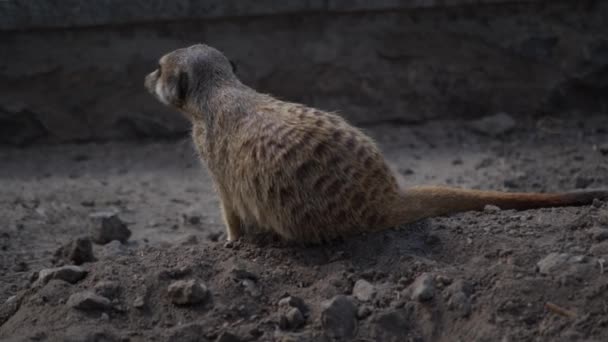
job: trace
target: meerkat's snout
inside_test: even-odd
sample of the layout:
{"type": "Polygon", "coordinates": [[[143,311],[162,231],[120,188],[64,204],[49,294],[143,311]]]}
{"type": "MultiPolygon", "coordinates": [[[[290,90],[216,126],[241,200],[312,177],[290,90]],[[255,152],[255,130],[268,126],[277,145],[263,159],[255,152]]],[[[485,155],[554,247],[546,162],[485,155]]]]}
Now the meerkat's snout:
{"type": "Polygon", "coordinates": [[[144,81],[144,85],[147,90],[161,102],[166,105],[171,105],[170,101],[168,100],[166,92],[163,86],[162,81],[160,77],[160,69],[156,69],[156,70],[146,76],[144,81]]]}
{"type": "Polygon", "coordinates": [[[158,70],[155,70],[155,71],[145,76],[144,83],[145,88],[152,94],[154,95],[155,93],[155,84],[158,78],[158,70]]]}

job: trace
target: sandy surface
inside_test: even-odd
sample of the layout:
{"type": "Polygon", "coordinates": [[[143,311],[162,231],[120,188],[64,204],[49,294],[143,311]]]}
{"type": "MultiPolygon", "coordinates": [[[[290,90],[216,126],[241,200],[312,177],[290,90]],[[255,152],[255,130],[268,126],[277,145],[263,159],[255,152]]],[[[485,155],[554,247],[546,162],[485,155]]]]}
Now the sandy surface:
{"type": "MultiPolygon", "coordinates": [[[[268,237],[226,245],[216,199],[206,171],[198,163],[188,138],[181,141],[89,144],[0,149],[0,304],[0,339],[18,340],[121,341],[273,341],[315,341],[336,339],[366,341],[460,341],[585,340],[605,341],[608,337],[608,275],[603,271],[608,255],[608,205],[600,201],[588,206],[521,211],[484,211],[431,219],[376,234],[366,235],[318,247],[287,245],[268,237]],[[57,249],[77,237],[87,237],[96,222],[90,217],[101,212],[115,212],[133,233],[126,244],[92,245],[96,260],[79,266],[88,274],[73,284],[62,280],[36,281],[39,270],[70,263],[53,257],[57,249]],[[208,290],[198,303],[175,305],[169,287],[174,281],[194,279],[208,290]],[[81,291],[95,293],[110,301],[84,308],[73,304],[81,291]],[[284,303],[278,303],[287,296],[299,297],[305,305],[284,303]]],[[[442,184],[475,188],[514,191],[550,191],[608,187],[608,156],[600,151],[608,142],[608,118],[599,116],[538,122],[518,121],[516,131],[496,138],[471,131],[467,122],[437,121],[414,126],[379,125],[365,128],[378,142],[407,185],[442,184]]]]}

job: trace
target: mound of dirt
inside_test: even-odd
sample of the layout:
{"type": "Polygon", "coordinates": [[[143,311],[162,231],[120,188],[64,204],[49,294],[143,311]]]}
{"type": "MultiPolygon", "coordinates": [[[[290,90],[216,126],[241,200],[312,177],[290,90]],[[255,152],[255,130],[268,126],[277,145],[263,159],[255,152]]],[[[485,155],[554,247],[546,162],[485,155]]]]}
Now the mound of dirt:
{"type": "Polygon", "coordinates": [[[608,228],[598,226],[608,219],[608,205],[598,205],[582,209],[546,209],[529,212],[502,211],[464,214],[425,222],[382,233],[358,237],[326,246],[302,246],[281,244],[269,237],[255,241],[184,243],[165,248],[143,247],[127,248],[124,255],[110,256],[82,266],[87,272],[86,278],[73,283],[60,279],[38,282],[3,305],[1,338],[16,337],[35,340],[172,341],[314,341],[355,338],[364,341],[451,341],[456,335],[462,340],[554,340],[560,337],[566,340],[589,339],[604,340],[608,331],[608,278],[604,272],[605,258],[608,254],[608,228]]]}

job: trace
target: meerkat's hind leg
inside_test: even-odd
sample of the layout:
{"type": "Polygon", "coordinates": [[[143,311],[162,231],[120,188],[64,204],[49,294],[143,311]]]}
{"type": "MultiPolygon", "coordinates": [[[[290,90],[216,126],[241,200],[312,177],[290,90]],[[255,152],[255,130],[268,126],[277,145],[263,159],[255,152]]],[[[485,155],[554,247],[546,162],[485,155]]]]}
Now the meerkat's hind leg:
{"type": "Polygon", "coordinates": [[[227,236],[227,241],[233,241],[239,239],[244,233],[242,224],[243,224],[242,220],[239,217],[235,212],[230,206],[223,202],[221,205],[222,213],[224,222],[226,226],[227,236]]]}

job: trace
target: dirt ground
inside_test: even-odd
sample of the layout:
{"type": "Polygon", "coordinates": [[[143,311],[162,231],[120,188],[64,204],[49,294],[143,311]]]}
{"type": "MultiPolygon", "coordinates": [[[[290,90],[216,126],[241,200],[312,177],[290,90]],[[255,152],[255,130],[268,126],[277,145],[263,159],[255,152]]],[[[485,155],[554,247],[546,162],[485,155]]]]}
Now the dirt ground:
{"type": "MultiPolygon", "coordinates": [[[[268,237],[226,244],[216,198],[206,171],[198,163],[188,138],[179,141],[97,143],[0,149],[0,304],[0,340],[17,341],[326,341],[608,341],[608,225],[608,204],[600,201],[588,206],[519,211],[492,209],[431,219],[322,246],[289,245],[268,237]],[[87,237],[98,222],[90,216],[110,211],[116,213],[133,233],[127,243],[92,244],[95,261],[82,263],[78,279],[44,279],[42,269],[60,266],[66,261],[56,260],[55,251],[77,237],[87,237]]],[[[383,124],[364,128],[378,141],[388,160],[395,165],[408,185],[441,184],[475,188],[514,191],[552,191],[608,187],[608,117],[575,115],[560,120],[517,120],[515,131],[496,137],[471,130],[469,122],[436,121],[410,126],[383,124]]]]}

